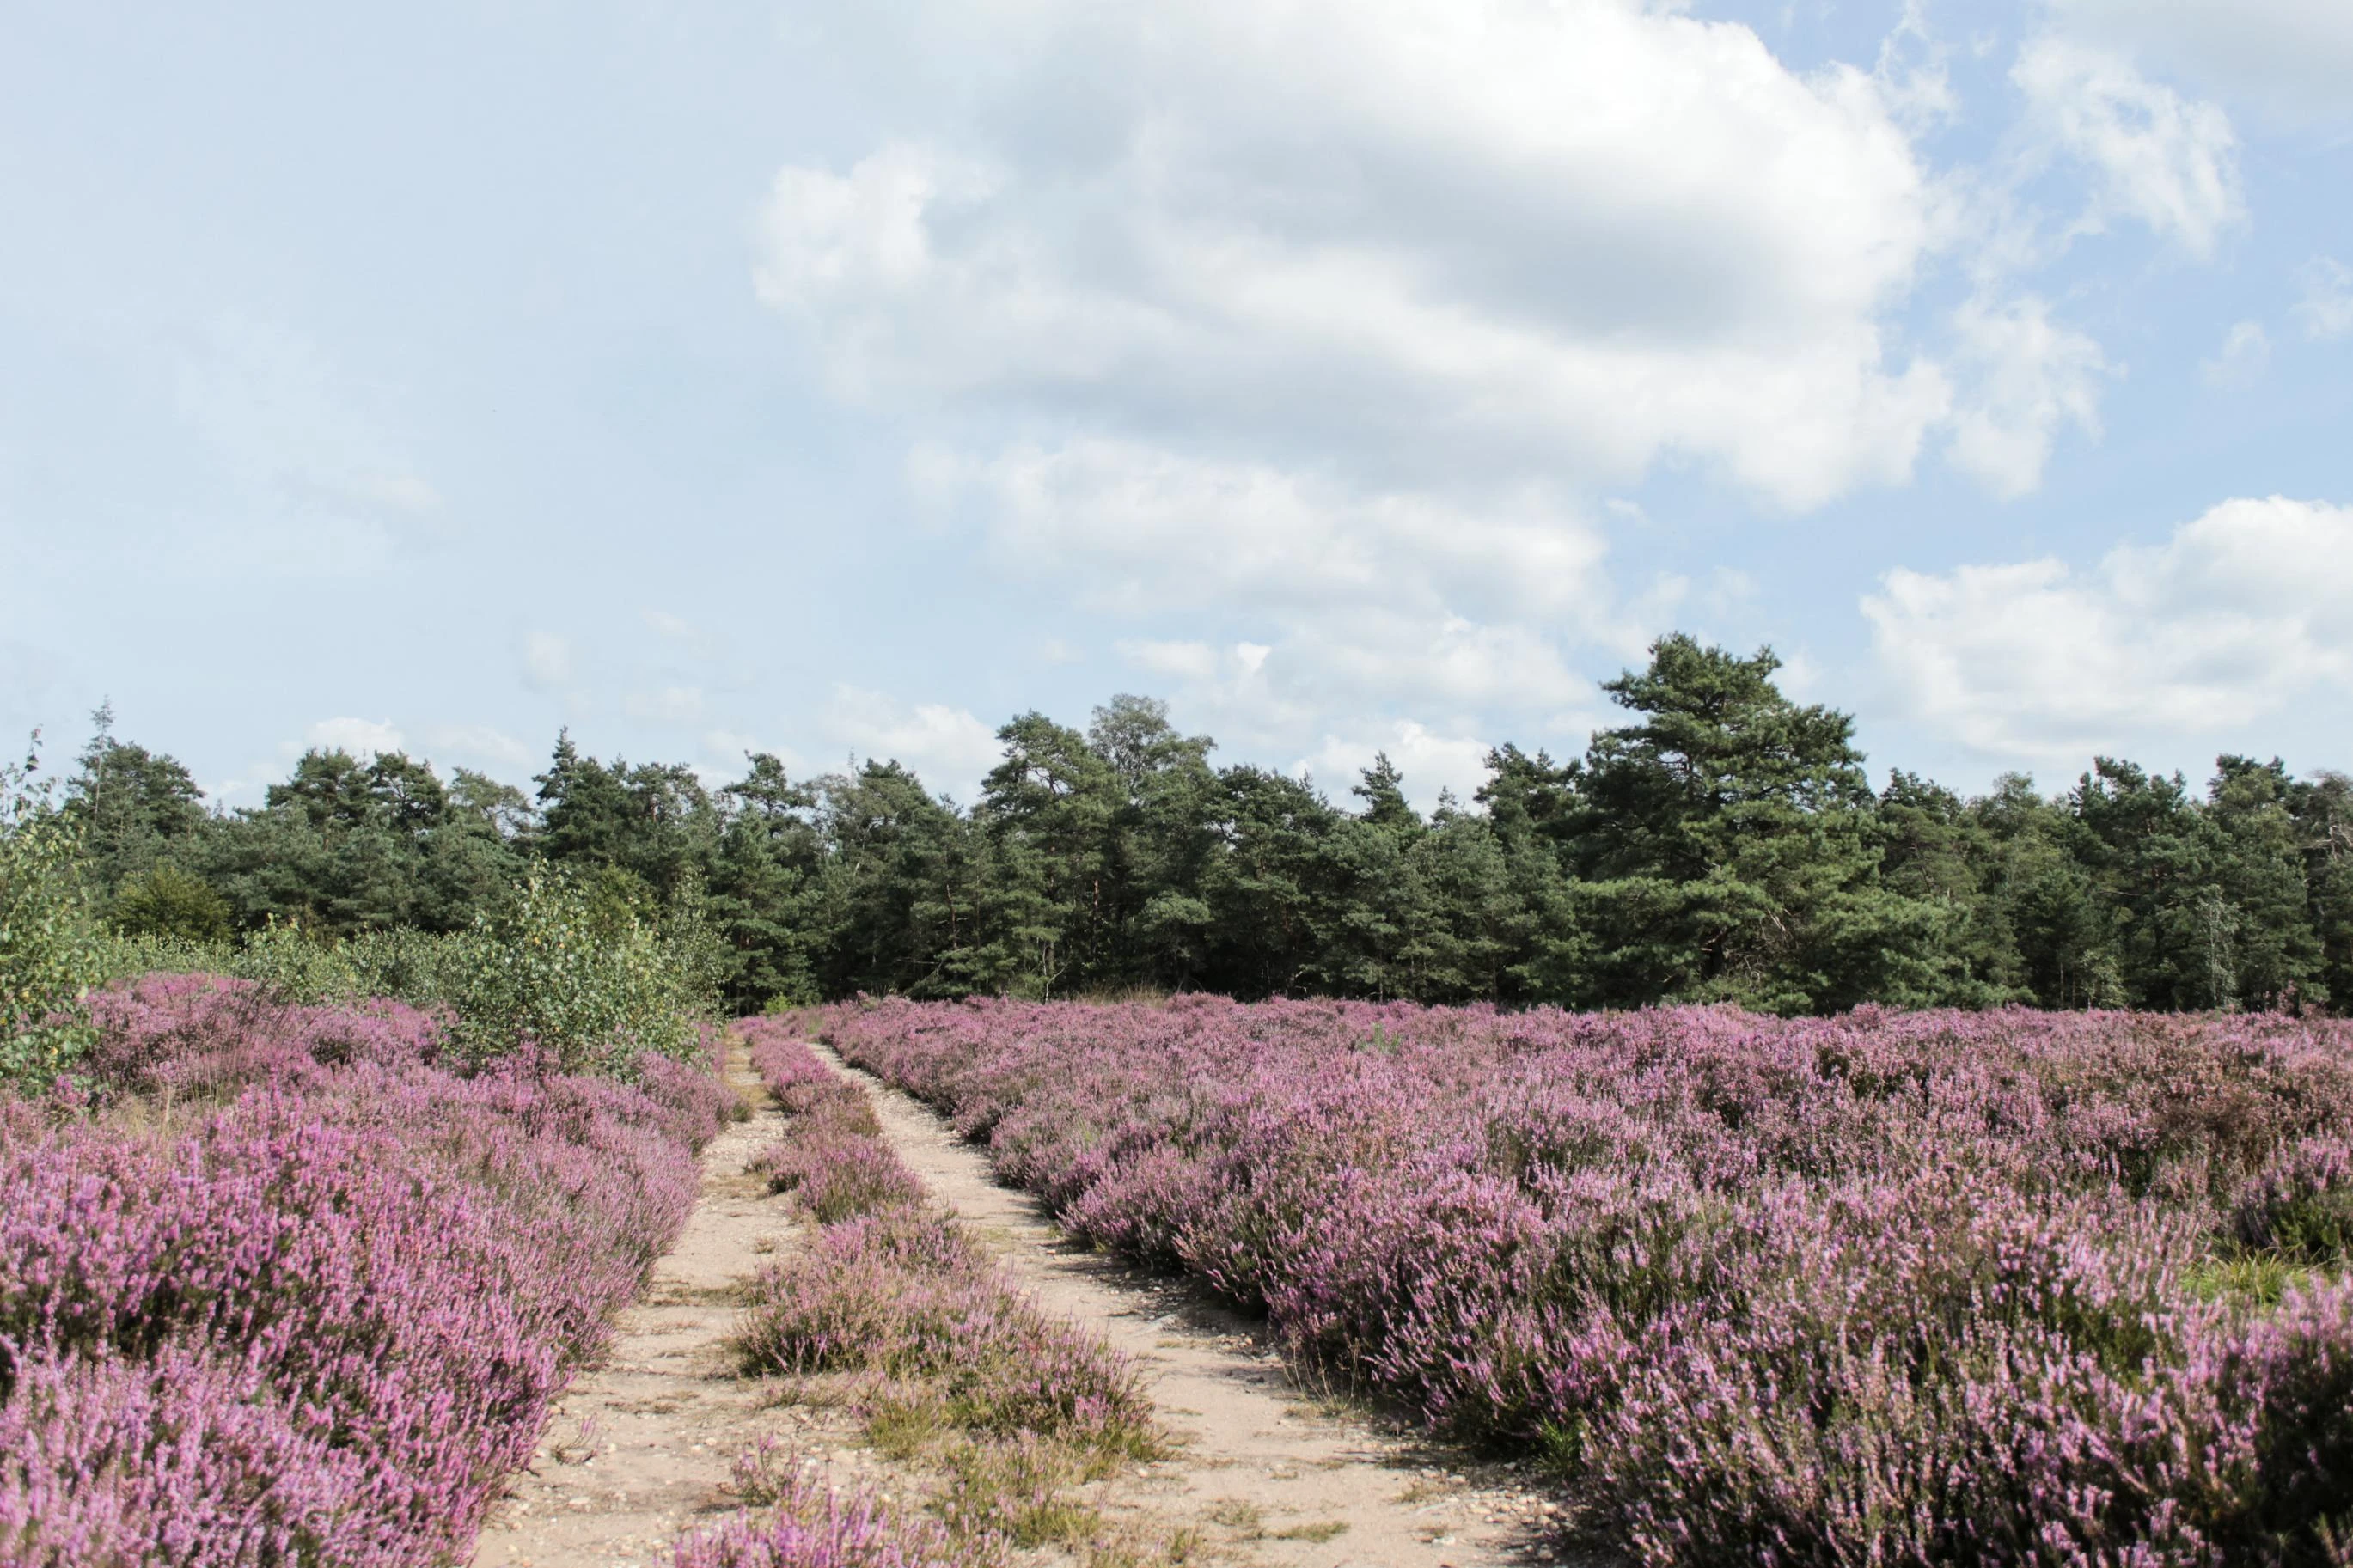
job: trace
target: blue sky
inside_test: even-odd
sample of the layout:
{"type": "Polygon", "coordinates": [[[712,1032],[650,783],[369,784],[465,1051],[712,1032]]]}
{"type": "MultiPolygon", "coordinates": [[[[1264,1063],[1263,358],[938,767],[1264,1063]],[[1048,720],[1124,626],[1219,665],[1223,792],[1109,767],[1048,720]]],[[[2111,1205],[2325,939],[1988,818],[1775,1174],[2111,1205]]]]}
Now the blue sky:
{"type": "Polygon", "coordinates": [[[0,729],[45,728],[61,758],[109,698],[123,734],[180,755],[218,801],[246,805],[309,744],[383,745],[524,780],[564,724],[591,751],[726,769],[754,747],[808,773],[892,754],[967,797],[1006,717],[1032,706],[1075,722],[1113,691],[1156,693],[1231,759],[1309,770],[1334,791],[1385,747],[1419,797],[1472,787],[1493,742],[1575,752],[1607,710],[1594,688],[1668,628],[1782,652],[1792,690],[1854,710],[1872,759],[1977,789],[2007,768],[2061,787],[2098,751],[2202,776],[2220,750],[2353,767],[2353,9],[2336,0],[1641,5],[1630,0],[1198,0],[1179,8],[1055,0],[750,6],[533,3],[192,10],[26,0],[0,24],[0,729]]]}

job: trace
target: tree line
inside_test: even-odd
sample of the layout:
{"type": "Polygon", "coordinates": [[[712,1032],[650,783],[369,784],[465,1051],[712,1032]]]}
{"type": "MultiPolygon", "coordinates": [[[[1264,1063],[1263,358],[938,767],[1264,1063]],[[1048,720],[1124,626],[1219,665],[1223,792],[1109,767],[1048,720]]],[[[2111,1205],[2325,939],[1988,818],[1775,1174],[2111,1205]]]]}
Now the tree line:
{"type": "Polygon", "coordinates": [[[934,795],[894,760],[797,781],[772,754],[749,755],[743,778],[713,790],[684,765],[596,760],[563,735],[531,794],[462,768],[447,778],[406,755],[311,751],[256,809],[211,810],[178,761],[116,738],[105,710],[67,789],[101,910],[125,933],[209,940],[287,924],[325,940],[390,929],[454,931],[489,916],[533,865],[565,865],[599,900],[653,917],[686,907],[718,937],[723,993],[739,1008],[867,993],[1095,994],[1142,988],[1619,1008],[1668,1001],[1724,1001],[1785,1014],[1885,1005],[2353,1009],[2353,780],[2226,755],[2203,788],[2106,757],[2051,798],[2018,774],[1971,798],[1903,771],[1874,791],[1846,714],[1783,695],[1769,648],[1746,658],[1673,635],[1605,689],[1626,714],[1573,758],[1499,747],[1473,799],[1418,812],[1384,756],[1336,803],[1305,780],[1249,765],[1214,766],[1210,738],[1179,732],[1157,700],[1117,696],[1082,731],[1030,711],[999,731],[1004,754],[968,808],[934,795]]]}

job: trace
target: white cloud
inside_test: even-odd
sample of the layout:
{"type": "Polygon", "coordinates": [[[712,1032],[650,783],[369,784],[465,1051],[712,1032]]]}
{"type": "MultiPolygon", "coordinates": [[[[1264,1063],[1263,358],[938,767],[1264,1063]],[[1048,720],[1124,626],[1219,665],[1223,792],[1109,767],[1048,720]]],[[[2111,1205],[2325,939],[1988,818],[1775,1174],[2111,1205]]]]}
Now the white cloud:
{"type": "Polygon", "coordinates": [[[991,533],[997,546],[1025,565],[1082,574],[1088,600],[1100,608],[1130,611],[1250,605],[1291,608],[1384,602],[1572,616],[1597,633],[1608,625],[1603,540],[1587,519],[1533,485],[1474,500],[1405,491],[1362,491],[1326,478],[1257,464],[1208,461],[1141,443],[1091,439],[1051,449],[1020,448],[966,469],[966,483],[991,502],[991,533]]]}
{"type": "Polygon", "coordinates": [[[1907,128],[1932,129],[1958,119],[1961,102],[1950,81],[1947,62],[1948,50],[1928,25],[1926,0],[1905,0],[1896,25],[1883,41],[1873,74],[1892,110],[1907,128]]]}
{"type": "Polygon", "coordinates": [[[2302,294],[2295,311],[2307,336],[2316,340],[2333,339],[2353,333],[2353,269],[2332,258],[2317,256],[2300,271],[2302,294]]]}
{"type": "Polygon", "coordinates": [[[1285,673],[1293,687],[1326,704],[1361,710],[1367,703],[1405,702],[1456,712],[1472,710],[1522,713],[1577,701],[1589,689],[1590,681],[1569,668],[1559,647],[1537,628],[1514,624],[1482,625],[1454,616],[1423,617],[1367,611],[1303,628],[1277,656],[1300,667],[1285,673]]]}
{"type": "Polygon", "coordinates": [[[834,741],[850,747],[860,755],[880,761],[896,760],[913,771],[934,794],[945,791],[966,802],[976,796],[980,780],[1001,759],[1002,748],[994,729],[965,710],[938,703],[906,704],[880,692],[842,685],[837,689],[824,717],[824,728],[834,741]]]}
{"type": "Polygon", "coordinates": [[[2060,430],[2071,425],[2090,435],[2099,433],[2098,396],[2101,381],[2108,367],[2096,342],[2052,320],[2048,302],[2028,294],[2000,305],[1975,299],[1956,313],[1954,326],[1961,354],[1976,374],[1970,397],[1957,417],[1951,445],[1952,460],[2005,499],[2022,495],[2037,487],[2060,430]]]}
{"type": "Polygon", "coordinates": [[[1604,571],[1602,537],[1585,517],[1533,486],[1478,501],[1416,493],[1362,493],[1331,479],[1259,465],[1206,462],[1141,444],[1096,439],[1050,451],[1026,449],[967,468],[963,482],[982,498],[993,542],[1029,579],[1070,577],[1086,603],[1143,621],[1211,613],[1271,639],[1218,646],[1198,637],[1124,640],[1118,650],[1130,665],[1171,681],[1188,710],[1243,739],[1269,738],[1334,707],[1525,713],[1574,700],[1587,684],[1567,667],[1566,649],[1596,644],[1623,652],[1641,647],[1673,595],[1621,604],[1604,571]]]}
{"type": "Polygon", "coordinates": [[[696,624],[670,612],[649,608],[640,612],[645,626],[686,659],[707,662],[723,658],[726,651],[725,642],[696,624]]]}
{"type": "Polygon", "coordinates": [[[1117,652],[1129,663],[1155,675],[1198,680],[1214,679],[1219,665],[1218,651],[1206,643],[1192,641],[1124,640],[1117,645],[1117,652]]]}
{"type": "Polygon", "coordinates": [[[2268,333],[2259,321],[2240,321],[2230,329],[2215,356],[2201,363],[2201,372],[2208,384],[2221,387],[2243,387],[2257,380],[2269,363],[2271,346],[2268,333]]]}
{"type": "Polygon", "coordinates": [[[2280,117],[2341,119],[2353,112],[2353,8],[2333,0],[2053,0],[2053,12],[2069,31],[2140,54],[2280,117]]]}
{"type": "Polygon", "coordinates": [[[1425,485],[1474,465],[1580,481],[1633,478],[1670,455],[1702,458],[1782,507],[1808,508],[1862,485],[1902,480],[1947,399],[1941,375],[1893,352],[1881,321],[1907,293],[1931,236],[1926,182],[1882,81],[1847,68],[1802,77],[1784,68],[1750,31],[1621,0],[1466,0],[1440,7],[1398,0],[1208,0],[1180,7],[1111,10],[1070,0],[919,5],[875,66],[912,78],[952,61],[966,91],[933,95],[929,119],[843,169],[795,165],[778,174],[763,216],[756,282],[764,300],[806,322],[839,391],[896,406],[1078,412],[1108,429],[1186,427],[1191,443],[1309,466],[1338,457],[1425,485]]]}
{"type": "Polygon", "coordinates": [[[2137,738],[2227,735],[2286,707],[2316,688],[2353,690],[2353,626],[2341,613],[2353,592],[2353,508],[2278,498],[2224,501],[2158,545],[2117,547],[2093,571],[2078,574],[2058,560],[1969,566],[1935,574],[1893,570],[1862,603],[1881,663],[1921,720],[1966,744],[2000,759],[2078,765],[2094,752],[2120,750],[2137,738]]]}
{"type": "Polygon", "coordinates": [[[312,723],[305,733],[306,747],[316,750],[340,750],[363,759],[382,753],[401,752],[405,745],[403,732],[388,721],[371,721],[340,716],[312,723]]]}
{"type": "Polygon", "coordinates": [[[505,732],[487,724],[436,727],[425,732],[426,744],[434,750],[510,772],[526,768],[538,759],[533,748],[505,732]]]}
{"type": "Polygon", "coordinates": [[[1774,678],[1776,684],[1791,697],[1801,702],[1814,698],[1821,689],[1825,672],[1818,662],[1802,648],[1781,654],[1781,664],[1774,678]]]}
{"type": "Polygon", "coordinates": [[[554,633],[533,631],[525,637],[522,651],[522,673],[525,684],[534,689],[547,691],[560,688],[571,682],[575,668],[574,654],[568,640],[554,633]]]}
{"type": "Polygon", "coordinates": [[[1562,718],[1591,700],[1576,663],[1599,647],[1630,658],[1683,606],[1746,621],[1754,584],[1662,574],[1645,589],[1611,581],[1608,531],[1650,526],[1634,500],[1602,499],[1665,468],[1700,471],[1783,513],[1909,478],[1924,443],[2002,497],[2032,490],[2070,431],[2096,437],[2109,357],[2028,285],[2066,246],[2027,199],[2056,160],[2091,175],[2089,225],[2131,223],[2202,256],[2241,213],[2233,132],[2221,110],[2141,77],[2122,55],[2052,35],[2017,61],[2041,159],[2015,178],[1926,169],[1911,138],[1957,116],[1943,51],[1912,5],[1873,70],[1790,71],[1747,28],[1641,0],[1205,0],[1178,7],[1103,7],[1074,0],[922,0],[885,11],[857,65],[884,87],[881,133],[844,155],[781,169],[759,214],[754,282],[761,300],[795,323],[836,395],[906,422],[905,476],[925,529],[976,531],[1012,578],[1123,623],[1107,641],[1198,722],[1255,753],[1289,755],[1301,731],[1356,739],[1406,722],[1450,739],[1562,718]],[[1957,259],[1974,296],[1912,342],[1927,272],[1957,259]]]}
{"type": "Polygon", "coordinates": [[[2021,49],[2011,77],[2028,99],[2030,121],[2040,134],[2097,173],[2096,195],[2084,225],[2095,229],[2116,216],[2137,220],[2200,258],[2211,256],[2221,230],[2244,216],[2236,164],[2236,139],[2226,113],[2216,104],[2188,100],[2168,87],[2147,80],[2122,56],[2054,34],[2033,40],[2021,49]]]}
{"type": "Polygon", "coordinates": [[[1348,794],[1377,754],[1385,752],[1402,774],[1402,786],[1412,804],[1426,812],[1437,804],[1440,789],[1452,791],[1459,804],[1468,806],[1485,778],[1484,760],[1492,743],[1469,736],[1438,734],[1417,722],[1400,721],[1378,735],[1325,736],[1318,751],[1296,763],[1293,772],[1310,777],[1338,804],[1351,807],[1362,805],[1348,794]]]}

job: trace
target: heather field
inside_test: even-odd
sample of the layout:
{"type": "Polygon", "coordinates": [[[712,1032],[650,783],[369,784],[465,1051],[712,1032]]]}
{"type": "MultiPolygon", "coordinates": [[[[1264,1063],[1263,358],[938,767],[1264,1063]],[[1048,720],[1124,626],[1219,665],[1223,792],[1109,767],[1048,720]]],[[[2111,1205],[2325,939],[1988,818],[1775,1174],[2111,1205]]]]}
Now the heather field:
{"type": "Polygon", "coordinates": [[[702,1066],[646,1055],[617,1079],[570,1075],[527,1058],[460,1076],[445,1058],[448,1018],[396,1002],[301,1006],[243,980],[154,974],[90,998],[93,1042],[78,1078],[46,1095],[0,1100],[0,1562],[17,1568],[99,1564],[416,1564],[463,1561],[505,1475],[532,1453],[549,1398],[592,1352],[694,1202],[694,1149],[717,1131],[733,1101],[702,1066]]]}
{"type": "MultiPolygon", "coordinates": [[[[723,1164],[784,1229],[741,1257],[717,1377],[765,1413],[733,1467],[726,1517],[659,1538],[656,1560],[685,1568],[884,1568],[1211,1561],[1219,1551],[1366,1552],[1333,1511],[1278,1531],[1239,1504],[1155,1513],[1117,1500],[1144,1469],[1208,1499],[1239,1486],[1230,1454],[1191,1451],[1154,1401],[1176,1342],[1105,1337],[1134,1300],[1039,1294],[1003,1250],[908,1162],[917,1107],[845,1078],[802,1040],[807,1021],[849,1061],[932,1104],[1076,1238],[1203,1287],[1262,1321],[1298,1368],[1404,1411],[1443,1441],[1538,1464],[1583,1557],[1657,1564],[2345,1564],[2353,1551],[2353,1025],[2264,1016],[1880,1012],[1789,1021],[1714,1008],[1594,1014],[1183,997],[1137,1005],[863,1002],[737,1025],[737,1047],[774,1109],[757,1142],[711,1142],[744,1107],[716,1068],[717,1037],[680,1056],[598,1054],[595,1076],[529,1050],[476,1060],[448,1010],[385,1000],[308,1004],[245,978],[158,973],[93,993],[76,1077],[0,1103],[0,1565],[463,1563],[513,1472],[547,1452],[550,1410],[597,1356],[723,1164]]],[[[1387,1498],[1399,1483],[1362,1464],[1329,1483],[1387,1498]]]]}
{"type": "Polygon", "coordinates": [[[1263,1310],[1289,1350],[1462,1440],[1548,1458],[1574,1517],[1592,1542],[1651,1563],[2331,1563],[2353,1559],[2353,1026],[2272,1016],[1865,1011],[1805,1021],[1694,1008],[1597,1015],[1181,997],[1165,1005],[860,1003],[826,1009],[823,1036],[848,1058],[935,1104],[1077,1236],[1263,1310]]]}

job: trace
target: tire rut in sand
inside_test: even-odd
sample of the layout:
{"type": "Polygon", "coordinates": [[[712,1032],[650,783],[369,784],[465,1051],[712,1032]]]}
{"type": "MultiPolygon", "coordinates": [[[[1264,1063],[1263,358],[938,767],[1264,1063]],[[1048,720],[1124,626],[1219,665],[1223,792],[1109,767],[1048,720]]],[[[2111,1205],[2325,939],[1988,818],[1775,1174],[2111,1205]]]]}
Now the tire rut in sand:
{"type": "Polygon", "coordinates": [[[647,1292],[621,1316],[603,1358],[554,1401],[532,1464],[514,1476],[480,1533],[474,1568],[567,1568],[575,1564],[667,1563],[672,1540],[682,1530],[725,1516],[736,1504],[724,1488],[736,1455],[754,1447],[766,1428],[758,1383],[737,1377],[726,1342],[739,1317],[742,1282],[792,1230],[790,1215],[765,1197],[765,1184],[744,1173],[748,1155],[775,1136],[784,1119],[733,1050],[726,1080],[760,1108],[750,1120],[726,1127],[701,1153],[702,1184],[694,1208],[672,1249],[656,1263],[647,1292]]]}
{"type": "Polygon", "coordinates": [[[1431,1449],[1340,1403],[1315,1398],[1294,1386],[1283,1361],[1266,1348],[1258,1324],[1208,1304],[1191,1285],[1144,1278],[1112,1258],[1068,1244],[1032,1198],[995,1182],[984,1152],[960,1141],[934,1111],[818,1046],[820,1058],[868,1090],[887,1141],[932,1194],[1000,1252],[1016,1280],[1043,1306],[1098,1331],[1136,1363],[1163,1423],[1182,1446],[1176,1458],[1148,1466],[1122,1488],[1131,1504],[1201,1533],[1241,1559],[1281,1568],[1468,1568],[1557,1562],[1545,1528],[1553,1510],[1513,1467],[1468,1464],[1460,1454],[1431,1449]]]}

